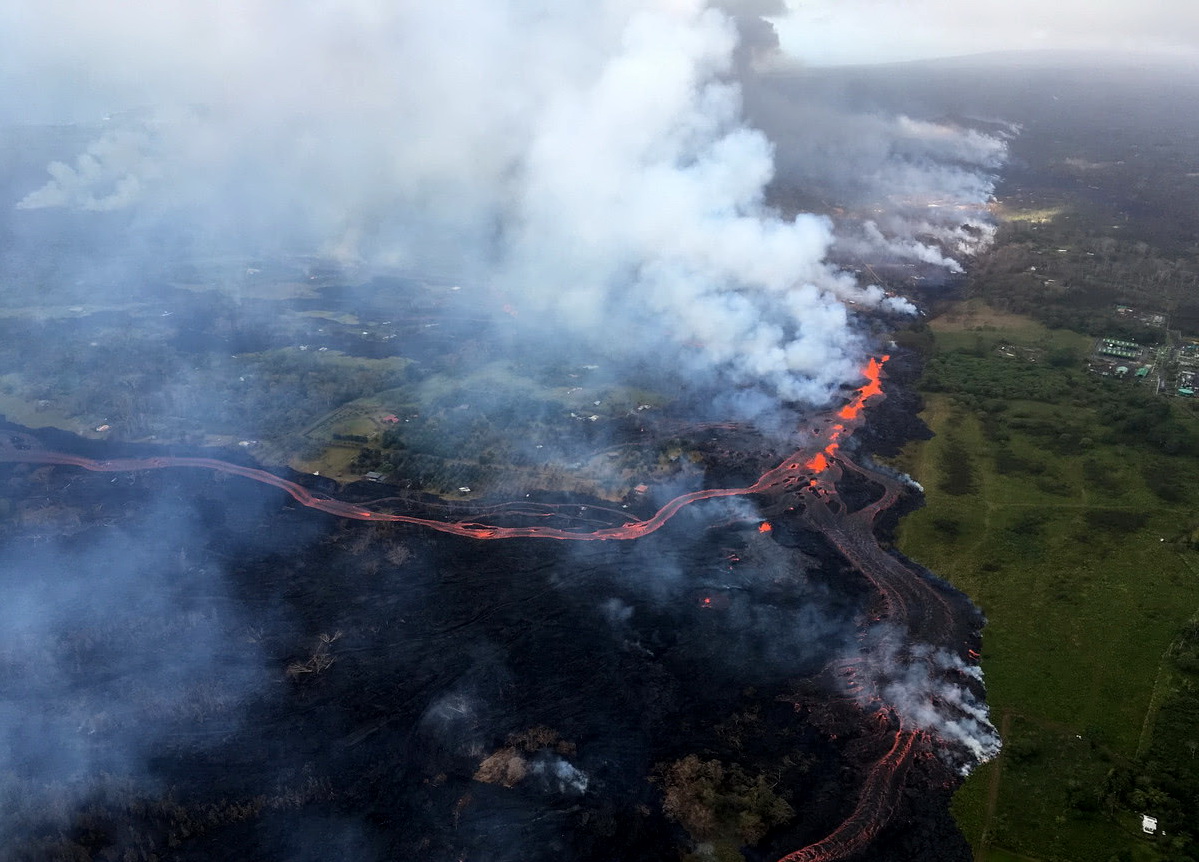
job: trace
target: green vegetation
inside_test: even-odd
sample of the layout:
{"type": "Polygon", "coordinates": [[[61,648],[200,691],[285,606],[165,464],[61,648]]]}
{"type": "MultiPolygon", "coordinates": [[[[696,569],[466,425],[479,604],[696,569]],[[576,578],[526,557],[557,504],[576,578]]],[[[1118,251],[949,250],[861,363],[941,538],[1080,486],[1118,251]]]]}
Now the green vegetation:
{"type": "Polygon", "coordinates": [[[301,457],[292,461],[294,468],[352,480],[372,470],[395,476],[414,487],[443,495],[460,495],[459,488],[523,494],[531,487],[569,489],[612,499],[621,498],[631,486],[649,479],[652,471],[669,470],[688,444],[670,439],[657,447],[611,446],[607,424],[638,414],[638,407],[662,405],[662,397],[640,389],[588,380],[587,370],[564,367],[536,376],[512,361],[494,361],[460,376],[443,373],[415,376],[405,385],[377,392],[341,405],[305,428],[301,457]]]}
{"type": "Polygon", "coordinates": [[[1012,167],[996,211],[1002,220],[993,247],[973,262],[964,300],[940,309],[931,325],[900,334],[897,342],[926,356],[924,417],[937,437],[907,449],[899,463],[926,486],[928,506],[901,523],[900,547],[968,592],[987,614],[982,660],[992,712],[1007,745],[999,759],[978,769],[955,797],[954,812],[981,862],[1147,862],[1199,858],[1186,841],[1199,833],[1196,775],[1188,769],[1196,717],[1187,622],[1198,609],[1199,409],[1189,398],[1152,397],[1152,388],[1167,351],[1157,353],[1154,374],[1118,380],[1087,374],[1083,364],[1098,337],[1178,346],[1181,336],[1199,331],[1199,251],[1193,222],[1199,186],[1179,181],[1194,160],[1194,139],[1147,140],[1143,130],[1168,128],[1178,105],[1170,98],[1150,109],[1148,99],[1137,103],[1153,121],[1089,111],[1043,118],[1014,144],[1028,165],[1012,167]],[[1142,813],[1157,816],[1164,834],[1149,838],[1139,828],[1142,813]],[[1103,134],[1092,123],[1103,114],[1103,134]]]}
{"type": "Polygon", "coordinates": [[[1199,835],[1199,758],[1194,773],[1164,756],[1167,749],[1189,759],[1188,739],[1198,747],[1199,696],[1191,691],[1199,650],[1175,641],[1199,606],[1193,533],[1199,501],[1196,422],[1170,399],[1155,398],[1133,385],[1086,374],[1075,366],[1089,339],[981,306],[975,301],[907,338],[927,353],[925,420],[937,436],[907,449],[896,464],[925,484],[928,506],[902,521],[899,547],[966,591],[988,615],[982,660],[992,712],[1006,739],[1005,753],[972,776],[955,800],[955,813],[980,859],[1124,860],[1191,859],[1185,834],[1199,835]],[[1140,832],[1140,813],[1157,815],[1170,838],[1149,839],[1140,832]]]}
{"type": "Polygon", "coordinates": [[[228,355],[215,353],[189,354],[178,350],[149,319],[144,330],[108,331],[88,343],[68,342],[54,324],[0,319],[0,368],[12,369],[0,377],[0,410],[32,425],[53,425],[81,432],[106,424],[122,439],[155,439],[161,441],[212,442],[212,438],[274,438],[278,443],[341,404],[396,385],[407,379],[408,359],[359,359],[337,353],[284,349],[228,355]]]}
{"type": "MultiPolygon", "coordinates": [[[[376,471],[413,489],[460,497],[485,493],[523,496],[532,486],[622,500],[632,487],[684,469],[695,447],[685,442],[613,445],[636,437],[618,432],[645,425],[644,410],[663,407],[664,397],[614,380],[597,365],[561,360],[546,364],[527,359],[489,360],[487,341],[426,336],[456,318],[439,291],[419,283],[397,291],[396,301],[413,320],[382,321],[346,310],[301,310],[252,302],[253,314],[223,294],[103,309],[86,306],[47,306],[45,315],[23,306],[0,316],[0,414],[33,427],[52,425],[87,436],[213,446],[245,445],[258,460],[351,482],[376,471]],[[355,356],[357,346],[384,359],[355,356]]],[[[371,288],[362,286],[358,298],[369,301],[371,288]]]]}
{"type": "Polygon", "coordinates": [[[1141,343],[1152,343],[1159,339],[1162,331],[1135,317],[1113,319],[1111,312],[1116,303],[1126,303],[1172,314],[1184,325],[1193,325],[1199,312],[1199,264],[1191,257],[1163,252],[1138,239],[1114,237],[1098,226],[1078,223],[1086,214],[1074,210],[1072,220],[1062,215],[1042,222],[1008,221],[1001,228],[994,251],[985,256],[974,275],[981,295],[1000,310],[1028,315],[1048,326],[1141,343]]]}
{"type": "Polygon", "coordinates": [[[731,862],[743,859],[738,847],[758,843],[770,828],[790,821],[795,815],[791,805],[773,791],[773,783],[764,775],[751,776],[738,766],[725,767],[719,760],[702,761],[695,755],[689,755],[660,769],[658,780],[663,789],[664,799],[663,808],[667,815],[681,824],[696,842],[707,843],[712,849],[707,853],[695,853],[684,858],[697,860],[708,858],[731,862]]]}
{"type": "Polygon", "coordinates": [[[293,350],[276,350],[237,357],[243,372],[236,381],[240,386],[234,401],[223,406],[230,431],[245,428],[259,428],[264,435],[283,436],[305,426],[338,405],[392,386],[404,377],[409,361],[399,358],[378,360],[349,357],[334,353],[318,354],[293,350]]]}

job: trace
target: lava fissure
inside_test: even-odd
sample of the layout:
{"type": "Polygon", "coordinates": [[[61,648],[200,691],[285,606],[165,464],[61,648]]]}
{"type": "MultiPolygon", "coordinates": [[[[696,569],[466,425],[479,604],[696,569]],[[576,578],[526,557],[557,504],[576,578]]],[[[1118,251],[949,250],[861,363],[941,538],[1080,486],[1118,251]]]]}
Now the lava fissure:
{"type": "MultiPolygon", "coordinates": [[[[842,444],[859,422],[868,400],[883,396],[881,377],[885,357],[870,360],[862,371],[867,381],[847,404],[816,426],[820,449],[798,450],[747,487],[705,489],[676,496],[647,519],[628,519],[625,514],[608,511],[626,519],[625,524],[582,531],[546,526],[503,526],[471,520],[449,521],[378,511],[330,498],[267,471],[210,458],[169,456],[103,460],[40,449],[14,434],[0,436],[0,461],[64,465],[105,473],[172,468],[208,469],[279,487],[301,505],[340,517],[371,522],[404,523],[472,539],[491,540],[525,538],[576,541],[635,540],[655,532],[688,505],[719,498],[774,494],[802,504],[802,517],[825,535],[877,593],[882,606],[871,612],[860,631],[860,654],[827,669],[827,679],[869,718],[866,734],[876,738],[887,752],[869,767],[856,805],[844,822],[827,837],[783,857],[779,862],[826,862],[856,854],[871,842],[890,819],[919,740],[929,738],[887,694],[895,689],[895,675],[925,660],[929,680],[938,672],[933,662],[915,652],[909,644],[957,644],[957,667],[978,664],[971,626],[921,573],[881,548],[874,534],[876,518],[899,500],[904,488],[897,479],[852,462],[841,453],[842,444]],[[850,514],[836,497],[836,486],[845,469],[853,471],[884,489],[878,498],[850,514]]],[[[500,514],[542,518],[553,516],[556,504],[512,503],[475,509],[474,516],[500,514]]],[[[773,532],[772,522],[764,519],[757,528],[764,536],[773,532]]],[[[702,607],[715,607],[715,599],[701,598],[702,607]]]]}

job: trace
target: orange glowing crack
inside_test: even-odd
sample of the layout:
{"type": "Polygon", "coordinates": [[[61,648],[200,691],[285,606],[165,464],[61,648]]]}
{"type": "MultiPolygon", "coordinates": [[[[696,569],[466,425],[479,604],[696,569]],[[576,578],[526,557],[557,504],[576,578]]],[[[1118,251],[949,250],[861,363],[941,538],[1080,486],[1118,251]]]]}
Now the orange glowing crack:
{"type": "MultiPolygon", "coordinates": [[[[881,376],[883,364],[891,358],[888,354],[878,358],[871,357],[862,373],[867,379],[867,384],[859,389],[851,402],[837,412],[839,418],[846,421],[856,421],[870,398],[883,394],[881,376]]],[[[835,424],[832,428],[826,446],[806,462],[805,467],[816,473],[822,473],[830,466],[840,445],[838,441],[846,429],[843,424],[835,424]]]]}
{"type": "MultiPolygon", "coordinates": [[[[632,540],[653,533],[685,507],[699,501],[723,497],[744,496],[791,489],[800,480],[820,494],[816,477],[831,468],[844,436],[852,430],[846,423],[858,421],[869,399],[883,395],[881,373],[888,356],[870,359],[862,372],[867,381],[835,415],[843,422],[832,425],[822,447],[813,455],[810,450],[795,452],[748,487],[707,489],[683,494],[668,502],[649,518],[587,532],[535,527],[505,527],[468,521],[450,522],[370,510],[312,493],[306,488],[267,471],[209,458],[164,456],[144,459],[117,459],[100,461],[64,453],[7,447],[0,436],[0,461],[70,465],[93,471],[118,472],[165,468],[200,468],[236,475],[282,489],[301,505],[341,517],[375,522],[399,522],[479,540],[530,538],[583,541],[632,540]]],[[[887,821],[897,799],[918,735],[899,726],[889,751],[873,766],[856,807],[844,823],[826,838],[785,856],[780,862],[826,862],[856,853],[869,843],[887,821]]],[[[774,529],[768,520],[757,527],[765,535],[774,529]]],[[[716,607],[714,599],[710,596],[702,598],[701,607],[716,607]]],[[[516,310],[507,305],[504,310],[514,315],[516,310]]]]}
{"type": "MultiPolygon", "coordinates": [[[[587,533],[554,528],[496,526],[465,521],[453,522],[366,510],[350,504],[314,494],[304,487],[267,471],[209,458],[164,456],[145,459],[118,459],[98,461],[80,456],[37,450],[0,449],[0,460],[71,465],[94,471],[115,472],[176,467],[203,468],[240,476],[280,488],[301,504],[340,517],[377,522],[400,522],[476,539],[544,538],[575,541],[632,540],[655,532],[683,508],[703,500],[765,493],[786,488],[806,473],[821,473],[828,469],[840,445],[838,438],[848,430],[845,425],[834,425],[822,450],[809,458],[805,452],[796,452],[748,487],[707,489],[683,494],[668,502],[648,519],[630,521],[622,526],[601,528],[587,533]]],[[[881,384],[882,365],[889,357],[871,358],[862,372],[868,382],[857,391],[850,403],[838,413],[857,420],[869,398],[884,394],[881,384]]]]}

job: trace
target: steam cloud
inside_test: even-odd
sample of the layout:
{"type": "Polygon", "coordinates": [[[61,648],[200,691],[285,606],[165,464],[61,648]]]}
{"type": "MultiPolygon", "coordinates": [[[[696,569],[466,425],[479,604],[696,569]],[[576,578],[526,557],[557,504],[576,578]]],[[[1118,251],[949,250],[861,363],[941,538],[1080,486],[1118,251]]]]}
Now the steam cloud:
{"type": "Polygon", "coordinates": [[[589,782],[589,777],[567,761],[556,755],[545,753],[531,765],[533,774],[542,778],[548,789],[554,792],[566,794],[581,794],[586,792],[589,782]]]}
{"type": "Polygon", "coordinates": [[[870,649],[862,654],[861,671],[869,681],[870,685],[846,690],[865,707],[872,706],[875,696],[892,709],[907,728],[933,733],[941,743],[939,750],[963,775],[995,757],[1001,748],[1001,738],[990,720],[987,706],[972,688],[966,678],[981,684],[982,672],[978,666],[965,663],[959,656],[927,644],[911,644],[903,634],[891,628],[884,628],[873,636],[870,649]]]}
{"type": "Polygon", "coordinates": [[[978,700],[960,678],[953,679],[954,673],[979,679],[982,673],[977,667],[966,665],[958,656],[917,645],[911,660],[895,666],[901,669],[881,688],[884,699],[895,707],[909,725],[934,732],[945,742],[962,747],[970,757],[959,767],[965,773],[998,754],[1001,743],[998,733],[990,721],[986,705],[978,700]]]}
{"type": "Polygon", "coordinates": [[[638,353],[671,345],[686,367],[787,400],[822,403],[838,385],[855,380],[865,347],[846,304],[910,313],[912,306],[830,263],[830,255],[915,260],[957,272],[958,260],[990,239],[980,211],[1006,147],[998,136],[900,117],[860,116],[773,103],[743,51],[769,52],[772,30],[757,16],[776,4],[726,4],[727,11],[708,8],[702,0],[606,0],[600,3],[460,0],[431,6],[375,2],[292,4],[261,0],[232,11],[197,2],[126,3],[116,15],[73,0],[11,6],[5,24],[26,36],[18,53],[22,66],[57,81],[75,64],[85,64],[91,84],[55,109],[62,113],[145,105],[151,108],[116,115],[83,155],[49,165],[50,180],[14,202],[17,207],[126,212],[134,229],[168,223],[199,258],[236,250],[249,254],[313,252],[364,265],[443,273],[487,283],[511,299],[526,325],[638,353]],[[837,220],[802,212],[788,215],[768,202],[777,148],[784,181],[833,190],[834,200],[873,206],[868,216],[837,220]],[[743,91],[749,99],[755,129],[744,120],[743,91]],[[738,23],[747,40],[738,54],[738,23]]]}

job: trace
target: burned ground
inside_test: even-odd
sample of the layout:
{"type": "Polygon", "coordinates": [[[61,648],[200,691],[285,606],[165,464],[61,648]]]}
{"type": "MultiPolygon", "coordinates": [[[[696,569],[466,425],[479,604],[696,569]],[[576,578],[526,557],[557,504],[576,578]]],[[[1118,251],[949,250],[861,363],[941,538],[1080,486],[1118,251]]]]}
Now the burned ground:
{"type": "MultiPolygon", "coordinates": [[[[12,858],[159,858],[671,859],[693,838],[732,842],[750,859],[775,858],[832,832],[852,806],[873,752],[857,709],[818,681],[822,669],[845,652],[874,594],[819,533],[784,513],[772,534],[759,533],[751,504],[708,502],[638,542],[475,541],[402,526],[345,522],[301,508],[276,489],[187,469],[98,475],[67,467],[7,465],[2,469],[6,517],[1,552],[14,560],[7,579],[36,585],[36,599],[8,612],[29,634],[7,644],[3,691],[6,737],[15,764],[4,791],[26,796],[4,824],[12,858]],[[720,765],[710,804],[711,834],[690,836],[663,811],[665,769],[690,757],[720,765]],[[38,710],[67,718],[40,728],[14,710],[33,691],[38,710]],[[72,751],[72,758],[46,758],[55,748],[72,751]]],[[[945,811],[952,773],[934,758],[915,762],[893,824],[869,852],[875,859],[967,859],[967,852],[945,811]]]]}

